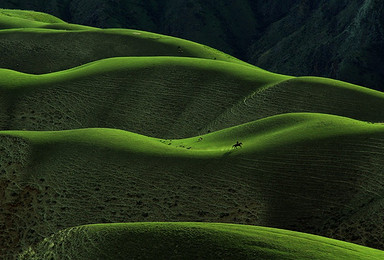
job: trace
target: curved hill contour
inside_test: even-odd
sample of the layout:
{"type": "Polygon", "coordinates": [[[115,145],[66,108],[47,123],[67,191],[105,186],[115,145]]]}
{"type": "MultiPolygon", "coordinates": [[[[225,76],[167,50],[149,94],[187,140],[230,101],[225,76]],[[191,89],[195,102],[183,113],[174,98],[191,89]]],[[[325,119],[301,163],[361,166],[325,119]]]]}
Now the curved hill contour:
{"type": "Polygon", "coordinates": [[[383,216],[383,170],[384,125],[368,123],[331,115],[303,113],[279,115],[194,138],[171,140],[152,138],[116,129],[82,129],[62,131],[0,131],[1,157],[1,184],[2,190],[0,222],[6,223],[1,233],[10,240],[0,239],[4,243],[0,248],[24,248],[63,228],[92,223],[151,221],[196,221],[238,223],[269,226],[317,234],[340,239],[378,248],[383,248],[383,226],[380,220],[383,216]],[[243,148],[231,148],[237,139],[243,143],[243,148]]]}
{"type": "Polygon", "coordinates": [[[0,30],[0,67],[27,73],[40,74],[63,70],[78,66],[101,59],[114,57],[133,56],[167,56],[192,57],[232,62],[252,67],[255,67],[221,52],[209,47],[192,42],[168,36],[135,30],[123,29],[102,29],[60,30],[36,28],[25,28],[19,29],[0,30]]]}
{"type": "Polygon", "coordinates": [[[128,224],[104,224],[81,226],[59,231],[42,242],[35,248],[31,248],[20,255],[20,259],[43,259],[68,257],[70,259],[125,259],[129,258],[152,259],[262,259],[268,260],[275,259],[319,259],[323,260],[330,259],[357,259],[378,260],[384,258],[384,252],[344,242],[301,233],[270,228],[252,226],[209,223],[133,223],[128,224]]]}
{"type": "Polygon", "coordinates": [[[193,58],[167,57],[121,57],[102,60],[64,71],[40,75],[26,74],[9,70],[0,69],[0,95],[2,109],[0,111],[0,128],[8,130],[58,130],[96,127],[121,129],[160,138],[184,138],[218,130],[279,114],[297,112],[309,112],[333,114],[371,122],[384,122],[384,93],[334,80],[311,77],[296,78],[272,73],[253,67],[227,62],[193,58]]]}
{"type": "Polygon", "coordinates": [[[181,138],[196,135],[218,116],[256,90],[292,77],[270,73],[257,68],[239,65],[233,63],[200,59],[169,57],[125,57],[123,58],[114,58],[98,61],[65,71],[41,75],[31,75],[8,70],[0,70],[0,91],[3,100],[0,118],[0,128],[12,130],[58,130],[78,128],[101,127],[117,128],[161,138],[181,138]]]}
{"type": "Polygon", "coordinates": [[[17,10],[1,9],[0,7],[0,14],[1,20],[2,18],[4,22],[13,21],[13,19],[22,19],[24,20],[24,24],[28,24],[33,25],[34,23],[32,22],[49,23],[65,23],[64,21],[54,16],[45,13],[32,11],[22,10],[17,10]],[[8,19],[3,19],[3,18],[7,18],[8,19]]]}

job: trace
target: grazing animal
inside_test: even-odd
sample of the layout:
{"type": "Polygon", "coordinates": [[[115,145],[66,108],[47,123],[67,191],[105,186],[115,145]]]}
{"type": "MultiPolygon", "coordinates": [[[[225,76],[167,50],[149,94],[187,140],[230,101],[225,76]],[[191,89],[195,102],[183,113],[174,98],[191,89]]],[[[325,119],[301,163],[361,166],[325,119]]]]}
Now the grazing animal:
{"type": "Polygon", "coordinates": [[[238,141],[231,147],[233,148],[242,147],[242,145],[243,143],[238,141]]]}

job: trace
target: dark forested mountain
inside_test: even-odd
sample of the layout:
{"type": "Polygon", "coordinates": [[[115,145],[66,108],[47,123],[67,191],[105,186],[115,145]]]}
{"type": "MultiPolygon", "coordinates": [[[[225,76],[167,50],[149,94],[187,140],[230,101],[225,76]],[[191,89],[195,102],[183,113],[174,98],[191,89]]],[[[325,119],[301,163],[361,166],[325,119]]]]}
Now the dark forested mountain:
{"type": "Polygon", "coordinates": [[[304,0],[242,0],[226,1],[204,0],[133,0],[129,1],[119,0],[28,0],[0,0],[0,8],[28,9],[46,12],[59,17],[68,22],[99,27],[121,27],[145,30],[179,37],[205,44],[231,54],[236,57],[271,71],[291,75],[313,75],[334,78],[384,91],[384,72],[382,68],[384,63],[384,0],[322,0],[318,1],[304,0]]]}

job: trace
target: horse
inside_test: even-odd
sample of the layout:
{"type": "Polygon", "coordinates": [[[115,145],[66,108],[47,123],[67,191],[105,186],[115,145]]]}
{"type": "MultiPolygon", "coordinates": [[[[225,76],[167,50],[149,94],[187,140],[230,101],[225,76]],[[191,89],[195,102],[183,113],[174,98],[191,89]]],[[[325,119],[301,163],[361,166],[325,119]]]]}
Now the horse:
{"type": "Polygon", "coordinates": [[[233,145],[232,148],[242,147],[242,144],[244,143],[237,141],[236,144],[233,145]]]}

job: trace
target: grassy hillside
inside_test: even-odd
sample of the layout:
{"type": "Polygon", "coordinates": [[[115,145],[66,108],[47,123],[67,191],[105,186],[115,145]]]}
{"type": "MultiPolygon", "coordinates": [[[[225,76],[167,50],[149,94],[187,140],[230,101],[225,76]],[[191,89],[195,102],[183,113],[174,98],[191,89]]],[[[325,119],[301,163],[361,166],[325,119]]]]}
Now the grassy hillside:
{"type": "Polygon", "coordinates": [[[1,233],[10,240],[0,239],[4,244],[0,248],[24,248],[61,229],[91,223],[154,221],[188,221],[221,222],[260,225],[302,231],[341,239],[383,249],[383,226],[380,220],[383,216],[382,196],[384,192],[382,170],[384,135],[384,125],[367,123],[330,115],[305,113],[280,115],[197,137],[175,140],[156,139],[116,129],[84,129],[61,131],[4,131],[0,133],[2,158],[1,167],[1,185],[2,189],[0,222],[5,224],[1,233]],[[243,143],[243,148],[231,148],[237,140],[243,143]]]}
{"type": "Polygon", "coordinates": [[[262,259],[268,260],[277,259],[281,260],[286,259],[294,260],[299,259],[359,259],[376,260],[383,259],[384,252],[348,243],[302,233],[263,227],[241,225],[196,223],[132,223],[130,224],[104,224],[81,226],[59,231],[39,244],[36,248],[30,249],[21,254],[20,259],[43,259],[68,257],[70,259],[143,259],[262,259]]]}
{"type": "Polygon", "coordinates": [[[16,10],[0,9],[0,29],[7,29],[30,28],[43,28],[47,29],[70,30],[93,29],[97,29],[92,27],[67,23],[53,16],[44,13],[38,12],[29,11],[21,10],[16,10]]]}
{"type": "Polygon", "coordinates": [[[317,1],[303,0],[276,0],[272,1],[258,0],[217,1],[209,0],[162,0],[161,2],[153,0],[130,1],[78,0],[1,0],[0,8],[9,8],[26,9],[46,12],[72,23],[105,28],[128,28],[154,32],[186,39],[210,46],[270,71],[291,75],[300,76],[310,75],[333,78],[379,90],[384,90],[384,74],[382,70],[384,62],[384,2],[377,0],[321,0],[317,1]]]}
{"type": "MultiPolygon", "coordinates": [[[[64,21],[54,16],[45,13],[23,10],[18,10],[0,9],[0,17],[4,18],[6,17],[11,21],[14,19],[21,19],[25,20],[25,23],[29,23],[33,24],[33,22],[50,23],[65,23],[64,21]]],[[[4,21],[6,21],[5,18],[4,21]]]]}
{"type": "Polygon", "coordinates": [[[184,138],[241,124],[274,115],[295,112],[310,112],[334,114],[372,122],[384,122],[384,93],[342,82],[327,79],[307,77],[297,78],[270,73],[260,69],[228,62],[192,58],[168,57],[123,57],[102,60],[64,71],[49,74],[37,75],[25,74],[9,70],[0,70],[0,91],[3,100],[0,112],[0,128],[10,130],[57,130],[96,127],[116,128],[160,138],[184,138]]]}
{"type": "Polygon", "coordinates": [[[198,59],[170,57],[132,57],[128,58],[116,58],[98,61],[65,71],[41,75],[30,75],[8,70],[0,70],[0,91],[3,97],[0,125],[1,129],[56,130],[90,127],[105,127],[122,129],[161,138],[189,137],[198,133],[218,116],[256,90],[290,78],[291,77],[270,73],[257,68],[227,62],[198,59]]]}
{"type": "Polygon", "coordinates": [[[87,28],[67,23],[45,14],[21,11],[0,10],[0,33],[0,258],[13,259],[21,252],[26,259],[46,258],[49,254],[59,259],[66,254],[85,254],[91,258],[89,251],[99,258],[113,258],[117,252],[107,249],[116,246],[135,253],[154,252],[155,246],[165,255],[184,253],[192,259],[196,246],[204,250],[195,254],[248,257],[332,259],[336,257],[372,259],[383,252],[307,235],[254,227],[212,224],[129,224],[77,227],[83,225],[101,223],[154,222],[217,222],[266,226],[321,235],[384,250],[383,200],[384,188],[384,93],[330,79],[311,77],[294,77],[271,73],[208,47],[181,39],[136,30],[87,28]],[[153,241],[131,249],[120,243],[129,233],[133,242],[145,237],[153,241]],[[181,238],[179,231],[190,236],[178,246],[194,245],[190,251],[169,249],[181,238]],[[75,246],[65,251],[56,240],[65,246],[75,246]],[[98,239],[99,229],[106,236],[98,239]],[[237,142],[242,142],[242,147],[232,147],[237,142]]]}
{"type": "Polygon", "coordinates": [[[289,79],[267,87],[258,89],[253,92],[218,116],[215,120],[206,127],[202,129],[203,132],[209,130],[213,131],[259,119],[264,118],[278,114],[298,112],[312,112],[339,115],[361,120],[372,122],[384,122],[384,112],[383,93],[351,84],[330,79],[315,77],[298,77],[289,79]]]}
{"type": "MultiPolygon", "coordinates": [[[[11,69],[27,73],[40,74],[58,71],[82,65],[93,61],[111,57],[134,56],[166,56],[191,57],[232,62],[253,67],[246,63],[212,48],[188,41],[167,36],[147,32],[124,29],[108,29],[102,30],[98,29],[62,30],[68,27],[62,25],[50,26],[61,30],[36,28],[29,28],[0,30],[0,67],[11,69]]],[[[70,25],[68,29],[72,28],[70,25]]]]}

